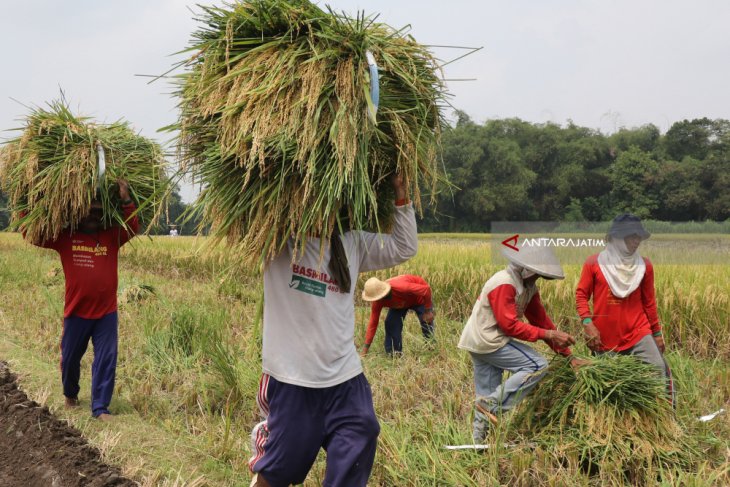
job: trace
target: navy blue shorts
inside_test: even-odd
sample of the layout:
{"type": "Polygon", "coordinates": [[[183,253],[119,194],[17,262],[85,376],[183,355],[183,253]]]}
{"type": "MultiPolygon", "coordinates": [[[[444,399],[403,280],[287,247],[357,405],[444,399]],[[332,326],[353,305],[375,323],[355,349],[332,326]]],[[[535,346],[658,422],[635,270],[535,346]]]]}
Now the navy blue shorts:
{"type": "Polygon", "coordinates": [[[330,487],[349,487],[366,486],[373,465],[380,428],[374,411],[370,386],[363,373],[337,386],[322,388],[309,388],[280,382],[264,373],[261,379],[257,401],[266,421],[258,424],[252,433],[253,455],[249,462],[250,470],[263,476],[272,487],[303,483],[321,448],[327,450],[326,473],[323,485],[330,487]]]}

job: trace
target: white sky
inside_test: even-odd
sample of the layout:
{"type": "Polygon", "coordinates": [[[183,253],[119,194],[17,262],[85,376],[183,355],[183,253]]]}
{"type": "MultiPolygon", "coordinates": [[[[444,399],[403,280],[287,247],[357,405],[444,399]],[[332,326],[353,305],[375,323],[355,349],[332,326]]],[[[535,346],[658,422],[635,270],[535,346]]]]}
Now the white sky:
{"type": "MultiPolygon", "coordinates": [[[[702,117],[730,119],[730,2],[723,0],[454,0],[330,0],[327,4],[353,14],[358,10],[382,14],[378,20],[397,28],[410,23],[412,34],[419,43],[485,47],[484,49],[446,68],[446,78],[478,78],[474,81],[448,83],[453,105],[480,122],[494,118],[518,117],[531,122],[575,123],[607,132],[652,122],[665,132],[674,121],[702,117]]],[[[186,0],[0,0],[0,41],[4,47],[0,81],[0,131],[17,127],[26,109],[11,99],[36,106],[58,97],[60,86],[73,106],[82,113],[109,122],[123,117],[144,135],[165,142],[167,136],[155,133],[157,129],[175,121],[175,102],[165,81],[148,84],[148,79],[134,74],[162,74],[178,59],[171,55],[187,46],[190,34],[196,27],[186,0]]],[[[435,54],[446,60],[459,55],[461,51],[438,49],[435,54]]],[[[1,138],[13,137],[14,133],[0,132],[1,138]]],[[[190,190],[184,187],[184,198],[190,199],[190,190]]]]}

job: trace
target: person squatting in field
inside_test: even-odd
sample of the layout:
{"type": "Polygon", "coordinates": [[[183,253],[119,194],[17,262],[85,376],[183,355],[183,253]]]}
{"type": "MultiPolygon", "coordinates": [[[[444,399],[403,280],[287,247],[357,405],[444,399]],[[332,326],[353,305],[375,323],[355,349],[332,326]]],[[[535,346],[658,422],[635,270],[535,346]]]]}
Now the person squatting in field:
{"type": "MultiPolygon", "coordinates": [[[[528,345],[515,339],[532,342],[543,340],[557,353],[566,357],[571,357],[570,345],[576,343],[572,336],[556,329],[542,304],[536,282],[537,278],[552,279],[564,279],[564,274],[561,265],[552,250],[547,247],[523,247],[517,251],[506,248],[503,252],[509,261],[507,268],[494,274],[484,285],[461,335],[458,347],[469,352],[473,361],[476,398],[472,435],[475,443],[483,443],[491,427],[499,422],[498,415],[510,410],[531,390],[535,387],[546,371],[547,363],[545,358],[528,345]],[[503,382],[503,373],[506,369],[512,374],[503,382]]],[[[572,359],[572,365],[580,365],[583,361],[572,359]]]]}
{"type": "Polygon", "coordinates": [[[94,359],[92,364],[91,407],[93,416],[102,420],[108,420],[112,417],[109,408],[115,383],[118,343],[117,291],[118,283],[118,255],[120,248],[139,231],[139,221],[135,213],[136,208],[130,197],[128,182],[119,179],[119,195],[127,228],[117,226],[105,227],[103,223],[103,210],[100,202],[96,200],[92,202],[89,214],[80,221],[76,232],[64,231],[55,239],[34,244],[58,251],[65,276],[65,301],[63,327],[61,338],[61,368],[63,390],[66,408],[79,406],[78,398],[81,361],[91,339],[94,350],[94,359]]]}
{"type": "Polygon", "coordinates": [[[321,448],[327,451],[325,485],[332,487],[366,486],[373,465],[380,428],[374,410],[370,386],[363,373],[362,365],[354,343],[354,285],[360,272],[388,268],[406,261],[416,254],[418,242],[414,209],[408,201],[402,179],[394,176],[393,183],[396,195],[394,224],[392,234],[377,234],[360,231],[350,231],[333,235],[321,259],[319,238],[311,238],[297,251],[291,239],[285,249],[264,268],[263,369],[257,401],[265,420],[254,427],[252,438],[253,456],[248,463],[254,475],[251,486],[284,486],[303,483],[321,448]],[[321,262],[329,262],[329,275],[321,269],[321,262]]]}
{"type": "Polygon", "coordinates": [[[361,355],[367,354],[376,333],[382,308],[389,307],[385,322],[385,339],[384,344],[385,352],[389,355],[402,353],[402,333],[404,320],[409,310],[413,310],[418,317],[424,338],[429,339],[433,337],[434,327],[434,317],[431,288],[423,278],[413,275],[398,275],[383,282],[374,276],[366,281],[362,295],[363,300],[371,302],[371,313],[361,355]]]}
{"type": "Polygon", "coordinates": [[[587,344],[594,354],[615,353],[634,356],[640,360],[654,366],[666,380],[668,395],[672,405],[676,407],[676,397],[670,369],[663,356],[665,345],[656,305],[653,266],[649,259],[641,257],[638,251],[641,242],[649,238],[651,234],[645,230],[639,218],[630,214],[621,214],[614,219],[608,233],[606,247],[602,252],[588,257],[583,266],[576,292],[576,306],[583,323],[587,344]],[[588,303],[592,296],[593,302],[593,311],[588,303]]]}

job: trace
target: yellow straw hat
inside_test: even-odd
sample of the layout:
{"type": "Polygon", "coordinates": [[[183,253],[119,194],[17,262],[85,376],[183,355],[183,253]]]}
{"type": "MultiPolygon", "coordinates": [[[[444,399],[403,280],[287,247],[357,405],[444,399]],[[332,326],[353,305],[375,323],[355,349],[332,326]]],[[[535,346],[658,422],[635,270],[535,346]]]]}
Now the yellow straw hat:
{"type": "Polygon", "coordinates": [[[366,281],[362,294],[362,299],[366,301],[377,301],[387,296],[391,289],[391,286],[388,282],[379,280],[378,278],[372,277],[366,281]]]}

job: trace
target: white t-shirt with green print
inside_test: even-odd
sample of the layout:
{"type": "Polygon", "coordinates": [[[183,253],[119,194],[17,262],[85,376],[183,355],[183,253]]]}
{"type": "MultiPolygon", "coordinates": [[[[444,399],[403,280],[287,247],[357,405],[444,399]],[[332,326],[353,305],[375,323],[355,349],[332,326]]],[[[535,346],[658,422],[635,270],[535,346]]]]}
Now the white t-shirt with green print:
{"type": "Polygon", "coordinates": [[[263,371],[281,382],[307,387],[322,388],[340,384],[362,373],[362,365],[354,343],[354,293],[359,273],[391,267],[404,262],[416,254],[418,241],[414,209],[411,204],[396,207],[392,234],[378,234],[360,231],[345,232],[341,237],[348,260],[352,285],[349,293],[342,293],[328,269],[330,250],[328,245],[321,260],[319,238],[308,240],[302,256],[292,264],[293,242],[289,242],[287,248],[268,264],[264,272],[263,371]]]}

